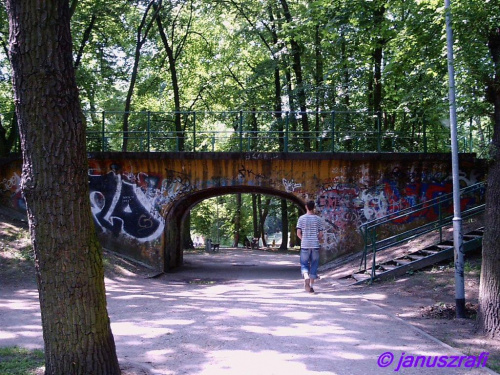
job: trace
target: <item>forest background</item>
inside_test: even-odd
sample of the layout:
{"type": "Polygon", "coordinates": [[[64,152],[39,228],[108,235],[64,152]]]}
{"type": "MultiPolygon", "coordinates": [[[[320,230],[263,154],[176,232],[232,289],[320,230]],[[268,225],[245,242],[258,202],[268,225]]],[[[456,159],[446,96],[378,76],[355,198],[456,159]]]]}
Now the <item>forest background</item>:
{"type": "MultiPolygon", "coordinates": [[[[331,113],[349,114],[353,117],[377,118],[383,131],[397,131],[404,128],[414,134],[422,131],[422,126],[442,132],[441,151],[449,151],[449,115],[444,4],[439,0],[371,0],[260,1],[250,0],[213,0],[135,1],[73,0],[71,4],[71,25],[74,44],[73,54],[82,107],[86,115],[88,130],[100,130],[103,112],[116,119],[108,124],[108,131],[124,132],[144,130],[144,122],[138,121],[138,114],[163,113],[160,126],[178,135],[191,132],[192,121],[186,121],[186,114],[195,113],[217,121],[197,121],[197,131],[236,131],[239,110],[251,114],[247,126],[254,131],[283,131],[283,122],[277,121],[277,129],[259,128],[256,115],[283,119],[287,112],[295,113],[290,122],[291,131],[321,134],[331,113]]],[[[497,1],[474,0],[466,2],[455,2],[452,9],[455,40],[455,68],[460,142],[466,151],[478,151],[482,157],[488,157],[488,144],[493,128],[493,86],[495,70],[488,46],[492,30],[500,18],[497,1]]],[[[207,200],[191,213],[192,232],[210,236],[220,242],[237,244],[247,237],[259,237],[266,241],[265,233],[293,231],[293,224],[299,212],[287,202],[268,197],[235,195],[207,200]]],[[[5,6],[2,2],[0,20],[0,156],[17,151],[17,131],[8,48],[8,23],[5,6]]],[[[312,140],[304,142],[300,151],[318,151],[319,145],[312,140]]],[[[373,121],[357,122],[357,131],[373,131],[373,121]]],[[[119,145],[123,150],[134,151],[138,146],[125,140],[119,145]]],[[[279,140],[269,150],[283,151],[284,144],[279,140]]],[[[180,152],[191,147],[181,136],[180,152]]]]}

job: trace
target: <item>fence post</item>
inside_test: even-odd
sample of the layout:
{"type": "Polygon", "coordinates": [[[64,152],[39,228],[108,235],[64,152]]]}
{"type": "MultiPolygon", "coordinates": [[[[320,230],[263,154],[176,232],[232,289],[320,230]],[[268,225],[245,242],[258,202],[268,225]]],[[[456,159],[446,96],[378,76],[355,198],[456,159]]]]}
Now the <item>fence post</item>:
{"type": "Polygon", "coordinates": [[[438,203],[438,207],[439,225],[439,234],[440,242],[444,241],[443,240],[442,233],[442,200],[440,199],[438,203]]]}
{"type": "Polygon", "coordinates": [[[105,111],[103,111],[102,114],[102,138],[101,143],[102,141],[102,147],[101,145],[102,152],[105,152],[105,111]]]}
{"type": "Polygon", "coordinates": [[[285,118],[285,134],[284,151],[286,154],[289,150],[289,113],[287,110],[285,113],[286,117],[285,118]]]}
{"type": "Polygon", "coordinates": [[[240,119],[239,130],[240,134],[239,135],[239,152],[241,153],[243,150],[243,112],[244,111],[240,110],[240,119]]]}
{"type": "Polygon", "coordinates": [[[377,129],[378,133],[377,142],[377,152],[381,152],[382,135],[381,124],[381,111],[377,111],[377,129]]]}
{"type": "Polygon", "coordinates": [[[376,229],[374,229],[373,232],[372,239],[373,257],[372,262],[371,279],[372,283],[375,278],[376,274],[376,229]]]}
{"type": "Polygon", "coordinates": [[[332,153],[336,152],[335,151],[335,111],[332,111],[331,113],[332,121],[331,125],[332,131],[332,153]]]}
{"type": "Polygon", "coordinates": [[[151,134],[151,130],[150,117],[151,113],[149,110],[147,113],[147,148],[148,154],[150,151],[151,134]]]}
{"type": "Polygon", "coordinates": [[[423,129],[424,153],[427,153],[428,149],[427,140],[427,134],[426,129],[427,131],[427,126],[426,121],[424,116],[422,117],[423,129]]]}
{"type": "Polygon", "coordinates": [[[193,152],[196,152],[196,112],[194,111],[192,112],[193,116],[193,152]]]}

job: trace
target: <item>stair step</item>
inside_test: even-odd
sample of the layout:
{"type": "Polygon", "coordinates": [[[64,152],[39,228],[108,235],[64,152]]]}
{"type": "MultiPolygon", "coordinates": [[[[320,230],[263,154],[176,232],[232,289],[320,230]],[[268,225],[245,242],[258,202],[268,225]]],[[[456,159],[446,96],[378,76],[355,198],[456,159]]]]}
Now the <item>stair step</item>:
{"type": "Polygon", "coordinates": [[[447,244],[445,245],[444,245],[439,244],[435,246],[437,247],[441,250],[445,250],[448,249],[453,248],[453,243],[451,246],[447,244]]]}
{"type": "Polygon", "coordinates": [[[413,262],[413,260],[409,259],[395,259],[394,261],[399,264],[401,265],[405,265],[413,262]]]}
{"type": "Polygon", "coordinates": [[[425,249],[419,251],[427,256],[436,254],[440,251],[435,250],[425,249]]]}
{"type": "Polygon", "coordinates": [[[472,235],[468,234],[463,236],[463,239],[467,241],[474,240],[482,237],[482,235],[472,235]]]}
{"type": "Polygon", "coordinates": [[[385,271],[389,271],[394,269],[398,267],[398,265],[380,264],[382,265],[379,265],[381,269],[385,271]]]}
{"type": "Polygon", "coordinates": [[[419,255],[413,254],[409,254],[407,257],[413,260],[418,260],[422,259],[426,257],[426,255],[419,255]]]}
{"type": "Polygon", "coordinates": [[[359,282],[360,281],[365,281],[371,278],[371,276],[367,274],[363,273],[362,274],[356,273],[351,276],[355,279],[355,280],[359,282]]]}

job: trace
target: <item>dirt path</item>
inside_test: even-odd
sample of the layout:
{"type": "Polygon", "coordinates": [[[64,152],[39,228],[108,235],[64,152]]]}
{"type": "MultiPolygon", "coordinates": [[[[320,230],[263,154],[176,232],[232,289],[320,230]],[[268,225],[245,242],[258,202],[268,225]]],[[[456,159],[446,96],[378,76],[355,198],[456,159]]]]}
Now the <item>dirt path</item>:
{"type": "MultiPolygon", "coordinates": [[[[324,278],[318,282],[316,294],[308,294],[302,289],[297,256],[241,250],[224,250],[216,254],[185,254],[185,267],[177,272],[151,279],[141,274],[126,273],[107,278],[108,305],[119,358],[126,374],[263,374],[385,374],[394,373],[400,358],[421,355],[429,356],[458,355],[456,351],[389,313],[364,297],[357,291],[348,290],[331,279],[324,278]],[[376,361],[387,351],[394,355],[394,362],[386,368],[380,368],[376,361]]],[[[0,346],[42,347],[38,301],[34,283],[24,284],[8,283],[0,288],[0,346]]],[[[407,374],[481,374],[492,373],[485,369],[429,368],[402,368],[397,372],[407,374]]]]}

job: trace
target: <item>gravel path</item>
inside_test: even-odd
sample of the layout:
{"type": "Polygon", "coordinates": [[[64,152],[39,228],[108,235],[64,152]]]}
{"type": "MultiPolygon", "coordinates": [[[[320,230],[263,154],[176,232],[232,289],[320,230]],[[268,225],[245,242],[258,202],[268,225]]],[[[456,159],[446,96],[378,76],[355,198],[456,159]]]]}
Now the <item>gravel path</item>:
{"type": "MultiPolygon", "coordinates": [[[[459,353],[355,294],[325,278],[318,282],[315,295],[304,292],[300,276],[297,255],[286,255],[247,250],[223,250],[218,254],[185,254],[185,266],[177,272],[150,279],[135,276],[107,279],[108,306],[119,359],[128,374],[238,374],[280,375],[327,374],[482,374],[493,373],[486,369],[444,368],[402,368],[396,371],[399,360],[413,356],[451,356],[459,353]],[[394,354],[394,362],[386,368],[380,368],[377,362],[386,351],[394,354]]],[[[35,287],[21,288],[14,286],[0,287],[0,346],[18,345],[31,348],[42,346],[39,309],[35,287]]]]}

